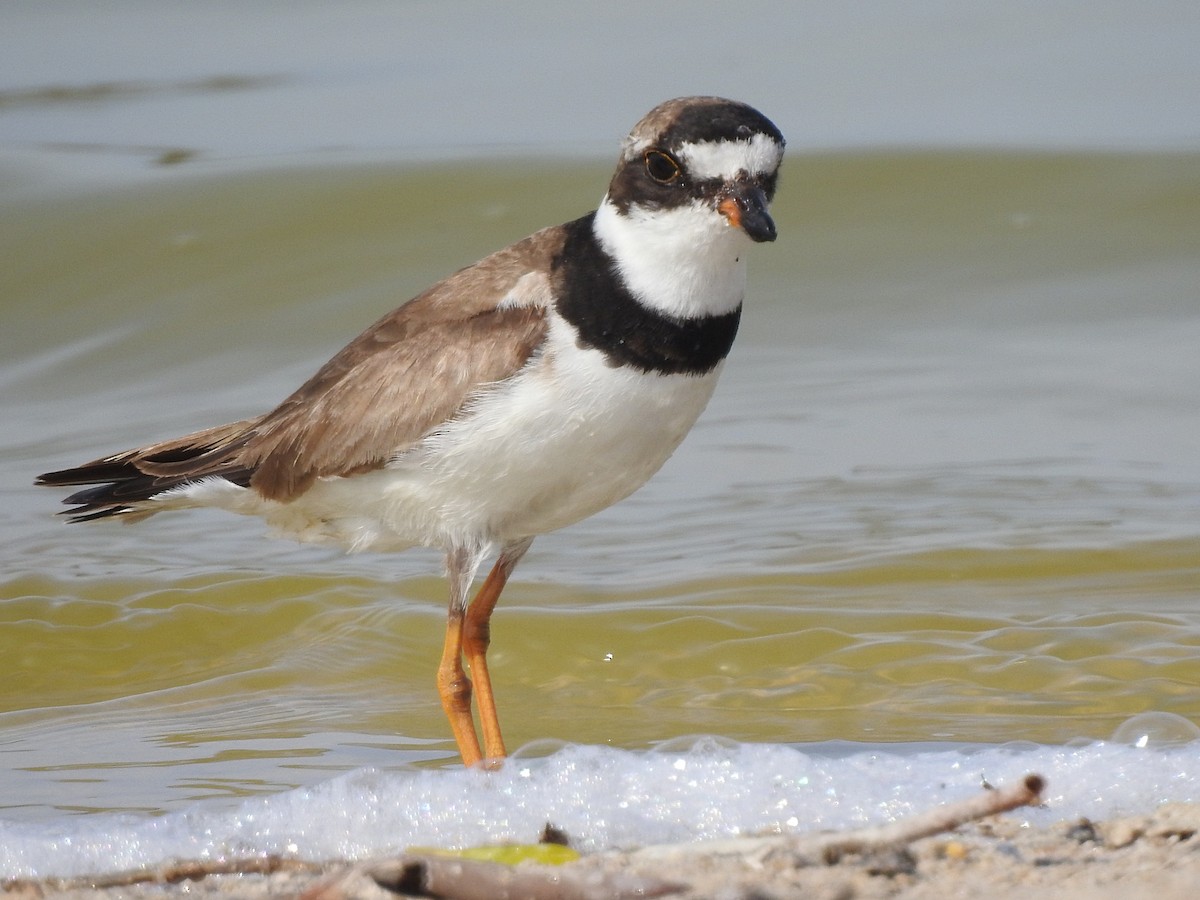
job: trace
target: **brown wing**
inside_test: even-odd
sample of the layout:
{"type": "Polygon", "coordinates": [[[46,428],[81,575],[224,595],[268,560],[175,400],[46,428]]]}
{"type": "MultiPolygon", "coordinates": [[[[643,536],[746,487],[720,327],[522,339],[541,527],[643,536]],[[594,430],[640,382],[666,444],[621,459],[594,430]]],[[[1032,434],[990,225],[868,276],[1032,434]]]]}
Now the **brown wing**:
{"type": "Polygon", "coordinates": [[[384,328],[385,333],[395,326],[407,334],[394,343],[381,334],[372,334],[348,347],[314,378],[254,426],[254,435],[237,454],[238,462],[254,471],[249,483],[268,499],[287,500],[306,490],[317,477],[349,475],[383,466],[389,459],[456,414],[475,390],[510,378],[524,366],[543,339],[546,327],[544,307],[511,307],[478,312],[466,318],[419,322],[420,307],[384,328]]]}
{"type": "Polygon", "coordinates": [[[170,488],[216,474],[255,489],[266,497],[284,502],[304,492],[317,477],[349,475],[380,467],[443,422],[452,419],[477,391],[515,375],[529,360],[545,337],[550,296],[548,280],[541,273],[561,244],[560,229],[548,229],[457,273],[381,319],[337,354],[276,409],[258,418],[221,426],[38,477],[38,483],[54,485],[100,484],[65,499],[81,520],[134,512],[134,504],[170,488]]]}

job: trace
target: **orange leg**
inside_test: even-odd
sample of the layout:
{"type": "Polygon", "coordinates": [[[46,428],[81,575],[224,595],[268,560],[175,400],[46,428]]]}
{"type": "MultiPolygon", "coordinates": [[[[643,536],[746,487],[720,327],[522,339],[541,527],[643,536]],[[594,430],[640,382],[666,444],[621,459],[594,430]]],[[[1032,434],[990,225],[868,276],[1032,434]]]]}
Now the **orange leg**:
{"type": "Polygon", "coordinates": [[[464,615],[461,608],[456,611],[453,604],[448,619],[443,653],[437,673],[437,685],[443,708],[451,726],[461,756],[465,765],[469,767],[480,761],[482,754],[471,711],[472,685],[463,668],[461,659],[464,615]]]}
{"type": "Polygon", "coordinates": [[[486,656],[490,641],[490,618],[511,572],[532,543],[531,538],[505,547],[472,603],[465,606],[465,594],[477,561],[463,551],[451,551],[447,558],[451,587],[451,597],[445,642],[437,679],[440,697],[465,766],[501,759],[506,756],[486,656]],[[477,695],[484,741],[481,749],[471,711],[472,685],[463,668],[462,659],[464,655],[475,679],[474,691],[477,695]]]}
{"type": "Polygon", "coordinates": [[[507,755],[501,732],[486,656],[490,641],[490,617],[513,569],[531,542],[524,542],[502,552],[466,613],[463,635],[463,650],[475,680],[480,719],[484,742],[483,748],[486,760],[500,759],[507,755]]]}
{"type": "Polygon", "coordinates": [[[484,760],[500,759],[506,755],[499,724],[486,656],[490,640],[490,617],[507,579],[501,565],[502,557],[496,562],[480,590],[466,612],[463,630],[463,652],[474,679],[483,737],[484,760]]]}

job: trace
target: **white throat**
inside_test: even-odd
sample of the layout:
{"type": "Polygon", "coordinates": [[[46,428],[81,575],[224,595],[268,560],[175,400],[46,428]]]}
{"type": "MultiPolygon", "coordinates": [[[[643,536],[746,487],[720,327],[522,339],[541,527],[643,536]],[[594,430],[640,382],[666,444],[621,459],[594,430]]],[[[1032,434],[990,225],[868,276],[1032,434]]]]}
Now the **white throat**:
{"type": "Polygon", "coordinates": [[[673,317],[683,319],[726,314],[736,309],[743,300],[746,282],[745,254],[752,242],[740,229],[731,226],[718,212],[698,202],[676,209],[649,210],[633,205],[627,215],[622,215],[605,195],[595,215],[594,232],[602,247],[613,257],[624,280],[634,297],[646,306],[673,317]]]}

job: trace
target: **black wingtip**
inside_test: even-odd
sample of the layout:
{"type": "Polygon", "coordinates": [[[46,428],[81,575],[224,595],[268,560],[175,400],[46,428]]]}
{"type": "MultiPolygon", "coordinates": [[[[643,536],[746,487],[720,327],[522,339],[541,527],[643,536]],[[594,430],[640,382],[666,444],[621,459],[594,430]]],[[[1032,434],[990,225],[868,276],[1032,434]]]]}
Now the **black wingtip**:
{"type": "Polygon", "coordinates": [[[107,507],[89,512],[83,512],[77,509],[61,511],[58,515],[68,516],[67,524],[76,524],[124,515],[135,511],[133,507],[120,506],[118,507],[107,507]]]}
{"type": "Polygon", "coordinates": [[[90,485],[67,496],[60,503],[73,508],[59,511],[56,515],[68,517],[68,523],[72,524],[119,516],[136,512],[136,508],[121,502],[119,495],[123,486],[130,480],[127,466],[119,470],[120,477],[115,477],[116,468],[108,463],[96,463],[85,466],[39,474],[34,481],[35,486],[62,487],[90,485]]]}

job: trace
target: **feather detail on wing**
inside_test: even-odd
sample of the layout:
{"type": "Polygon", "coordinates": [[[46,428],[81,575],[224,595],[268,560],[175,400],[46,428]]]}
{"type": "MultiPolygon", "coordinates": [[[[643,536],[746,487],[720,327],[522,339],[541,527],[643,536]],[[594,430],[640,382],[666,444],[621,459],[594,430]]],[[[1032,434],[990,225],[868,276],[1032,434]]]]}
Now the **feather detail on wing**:
{"type": "Polygon", "coordinates": [[[435,428],[454,417],[475,391],[512,377],[526,364],[545,335],[545,308],[513,307],[479,312],[465,319],[422,323],[407,340],[381,348],[347,347],[348,360],[337,358],[331,363],[344,372],[322,372],[254,426],[254,435],[237,454],[239,461],[254,471],[249,484],[269,499],[285,501],[305,491],[317,477],[350,475],[380,467],[435,428]]]}
{"type": "Polygon", "coordinates": [[[347,476],[379,468],[459,413],[477,392],[514,376],[528,363],[545,337],[551,293],[545,270],[561,242],[559,229],[547,229],[454,275],[390,313],[349,344],[274,410],[260,417],[220,426],[38,477],[39,485],[98,485],[66,497],[76,522],[118,515],[132,520],[153,512],[144,502],[163,492],[210,477],[220,477],[283,503],[301,494],[319,477],[347,476]]]}

